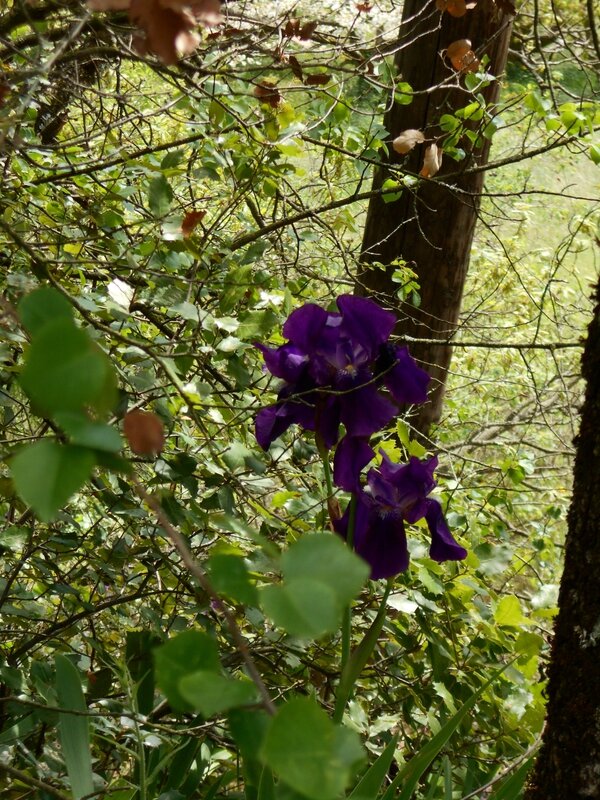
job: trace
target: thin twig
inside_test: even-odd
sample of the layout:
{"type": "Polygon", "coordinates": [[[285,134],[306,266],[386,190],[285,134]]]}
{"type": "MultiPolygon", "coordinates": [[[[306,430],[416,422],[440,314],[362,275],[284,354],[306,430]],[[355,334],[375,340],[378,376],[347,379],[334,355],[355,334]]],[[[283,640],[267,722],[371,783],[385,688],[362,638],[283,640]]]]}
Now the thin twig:
{"type": "Polygon", "coordinates": [[[0,772],[3,770],[9,775],[27,785],[44,791],[51,795],[59,800],[72,800],[68,796],[49,784],[31,776],[27,773],[3,763],[0,766],[0,772]]]}
{"type": "Polygon", "coordinates": [[[188,570],[198,581],[202,588],[218,606],[218,610],[224,618],[235,645],[243,659],[249,674],[256,686],[260,694],[263,707],[272,716],[276,711],[274,704],[250,653],[248,643],[238,626],[233,616],[211,584],[204,570],[193,557],[182,534],[170,523],[156,497],[147,492],[135,476],[131,476],[130,480],[137,495],[150,509],[178,552],[184,564],[188,570]]]}

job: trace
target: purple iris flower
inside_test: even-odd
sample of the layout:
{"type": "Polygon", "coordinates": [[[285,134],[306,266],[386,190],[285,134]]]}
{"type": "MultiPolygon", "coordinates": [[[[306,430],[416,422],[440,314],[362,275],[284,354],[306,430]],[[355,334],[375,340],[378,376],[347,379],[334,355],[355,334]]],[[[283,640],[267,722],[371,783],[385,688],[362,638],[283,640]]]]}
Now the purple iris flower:
{"type": "Polygon", "coordinates": [[[297,423],[306,429],[315,431],[321,444],[329,450],[338,442],[340,424],[344,425],[347,436],[364,440],[377,431],[385,428],[398,412],[397,404],[426,402],[429,377],[426,372],[417,366],[406,348],[394,347],[388,341],[395,324],[395,317],[370,299],[343,294],[337,300],[338,312],[329,312],[315,304],[309,303],[295,310],[284,323],[283,334],[289,341],[277,349],[257,344],[263,355],[267,369],[285,382],[278,395],[278,404],[261,410],[256,419],[257,441],[264,450],[292,424],[297,423]],[[379,392],[383,383],[388,388],[389,396],[379,392]]]}
{"type": "MultiPolygon", "coordinates": [[[[431,535],[430,557],[438,562],[464,559],[468,552],[455,541],[446,523],[440,503],[428,496],[436,484],[433,474],[437,464],[437,457],[422,461],[413,456],[407,464],[395,464],[383,453],[383,461],[379,469],[368,470],[366,490],[357,493],[354,520],[354,549],[371,567],[371,578],[375,579],[392,577],[408,568],[409,556],[404,522],[413,523],[425,518],[431,535]]],[[[346,539],[350,517],[350,506],[344,515],[335,525],[337,531],[346,539]]]]}

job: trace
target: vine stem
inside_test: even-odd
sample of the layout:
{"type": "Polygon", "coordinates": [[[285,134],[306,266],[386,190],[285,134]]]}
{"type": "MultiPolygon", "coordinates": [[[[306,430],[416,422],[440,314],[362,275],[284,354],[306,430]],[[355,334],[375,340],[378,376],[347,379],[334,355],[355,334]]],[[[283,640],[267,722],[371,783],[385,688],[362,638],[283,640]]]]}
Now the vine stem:
{"type": "Polygon", "coordinates": [[[271,716],[277,712],[275,706],[251,655],[248,643],[237,624],[231,612],[223,602],[210,582],[206,573],[199,563],[194,559],[182,534],[169,521],[157,498],[153,495],[148,493],[139,481],[136,476],[130,476],[134,490],[138,496],[148,507],[152,512],[179,554],[186,568],[196,579],[202,588],[214,602],[224,619],[233,641],[245,664],[251,678],[258,689],[263,707],[271,716]]]}

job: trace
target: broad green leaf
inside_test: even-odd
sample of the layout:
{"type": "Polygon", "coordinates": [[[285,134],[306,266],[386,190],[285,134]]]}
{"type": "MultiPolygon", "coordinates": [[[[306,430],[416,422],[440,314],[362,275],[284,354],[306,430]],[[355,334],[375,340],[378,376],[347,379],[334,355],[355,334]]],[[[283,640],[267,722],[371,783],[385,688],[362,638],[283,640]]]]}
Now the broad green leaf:
{"type": "Polygon", "coordinates": [[[369,578],[369,567],[366,562],[353,553],[339,537],[326,533],[301,536],[283,555],[281,561],[282,571],[286,581],[303,578],[318,580],[329,586],[335,593],[341,606],[345,605],[357,596],[369,578]]]}
{"type": "MultiPolygon", "coordinates": [[[[90,746],[89,720],[86,716],[60,713],[59,718],[59,739],[73,795],[76,800],[94,791],[90,746]]],[[[88,712],[81,685],[79,671],[64,655],[56,655],[55,659],[56,679],[56,688],[58,704],[61,709],[83,712],[88,712]]]]}
{"type": "Polygon", "coordinates": [[[21,385],[39,411],[50,416],[60,411],[81,411],[86,405],[100,411],[105,411],[113,405],[116,398],[116,381],[113,367],[109,359],[91,339],[85,331],[75,326],[71,320],[60,318],[55,321],[44,325],[35,338],[28,353],[20,378],[21,385]]]}
{"type": "Polygon", "coordinates": [[[45,286],[37,289],[24,296],[19,303],[18,308],[19,316],[23,325],[31,335],[37,335],[45,325],[63,317],[69,321],[73,321],[73,307],[64,296],[54,288],[45,286]]]}
{"type": "Polygon", "coordinates": [[[154,216],[157,218],[163,217],[170,209],[173,198],[173,190],[164,175],[159,175],[151,181],[149,185],[148,196],[149,207],[154,216]]]}
{"type": "Polygon", "coordinates": [[[497,604],[494,614],[494,618],[497,624],[510,627],[519,627],[528,622],[527,618],[523,615],[519,599],[513,595],[509,595],[502,598],[497,604]]]}
{"type": "Polygon", "coordinates": [[[183,677],[179,682],[179,691],[182,697],[207,718],[233,708],[245,705],[256,700],[257,694],[254,684],[247,680],[237,680],[209,670],[201,670],[183,677]]]}
{"type": "Polygon", "coordinates": [[[334,724],[313,699],[306,697],[297,697],[284,704],[272,720],[266,735],[261,754],[262,761],[277,774],[281,780],[311,800],[335,800],[350,782],[353,769],[365,755],[357,733],[334,724]]]}
{"type": "Polygon", "coordinates": [[[10,467],[17,492],[43,522],[49,522],[91,475],[95,462],[94,453],[90,450],[72,445],[63,445],[50,440],[42,440],[19,451],[11,460],[10,467]]]}
{"type": "Polygon", "coordinates": [[[348,798],[376,798],[384,781],[393,760],[398,738],[394,736],[379,756],[367,770],[350,794],[348,798]]]}
{"type": "Polygon", "coordinates": [[[198,671],[209,671],[219,674],[221,669],[216,641],[205,632],[190,630],[179,634],[153,651],[154,656],[156,683],[164,693],[174,709],[183,712],[192,710],[193,706],[184,698],[179,689],[179,681],[186,676],[198,671]]]}
{"type": "Polygon", "coordinates": [[[600,144],[592,144],[589,149],[589,155],[591,159],[596,165],[600,165],[600,144]]]}
{"type": "Polygon", "coordinates": [[[84,413],[70,412],[60,412],[54,416],[58,424],[69,437],[73,444],[110,452],[117,452],[122,449],[123,443],[117,428],[107,424],[91,420],[84,413]]]}
{"type": "Polygon", "coordinates": [[[258,605],[258,593],[255,586],[251,581],[247,568],[242,557],[232,554],[215,554],[209,558],[206,564],[206,569],[210,577],[213,586],[217,592],[238,603],[253,606],[258,605]]]}
{"type": "Polygon", "coordinates": [[[266,712],[261,709],[253,709],[235,708],[228,713],[228,723],[232,735],[244,760],[257,760],[267,730],[270,723],[270,719],[266,712]]]}
{"type": "Polygon", "coordinates": [[[300,638],[313,639],[335,631],[339,626],[341,618],[341,609],[336,595],[332,588],[321,581],[303,578],[294,580],[282,585],[272,585],[264,587],[261,592],[261,603],[264,610],[274,623],[283,629],[289,634],[300,638]]]}

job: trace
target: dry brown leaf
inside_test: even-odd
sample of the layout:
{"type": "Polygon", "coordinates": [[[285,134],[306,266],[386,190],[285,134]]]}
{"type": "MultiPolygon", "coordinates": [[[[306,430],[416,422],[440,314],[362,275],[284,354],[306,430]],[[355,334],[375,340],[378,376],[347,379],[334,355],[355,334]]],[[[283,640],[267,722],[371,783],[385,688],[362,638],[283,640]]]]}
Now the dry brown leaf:
{"type": "Polygon", "coordinates": [[[265,102],[275,108],[282,102],[282,96],[276,86],[276,82],[265,80],[256,85],[254,89],[254,96],[258,98],[261,102],[265,102]]]}
{"type": "Polygon", "coordinates": [[[454,69],[458,71],[467,71],[476,72],[480,63],[472,49],[472,45],[470,39],[461,39],[454,42],[449,45],[446,52],[454,69]]]}
{"type": "Polygon", "coordinates": [[[206,210],[199,210],[201,211],[192,210],[184,216],[181,227],[182,233],[184,238],[189,238],[196,227],[206,215],[206,210]]]}
{"type": "Polygon", "coordinates": [[[475,8],[477,4],[477,0],[436,0],[436,7],[443,12],[445,11],[454,17],[458,18],[464,16],[468,10],[475,8]]]}
{"type": "Polygon", "coordinates": [[[301,81],[303,80],[303,73],[302,68],[299,61],[295,56],[291,55],[288,59],[288,62],[293,73],[295,77],[301,81]]]}
{"type": "Polygon", "coordinates": [[[283,29],[284,35],[289,38],[298,37],[300,32],[300,22],[297,18],[292,18],[287,21],[283,29]]]}
{"type": "Polygon", "coordinates": [[[332,530],[334,524],[342,518],[342,514],[339,502],[336,497],[327,497],[327,504],[329,517],[332,524],[332,530]]]}
{"type": "Polygon", "coordinates": [[[435,144],[431,144],[425,151],[423,166],[419,174],[423,177],[429,178],[434,176],[439,170],[441,166],[443,151],[435,144]]]}
{"type": "Polygon", "coordinates": [[[371,11],[373,7],[372,3],[366,2],[356,3],[356,8],[359,13],[367,13],[371,11]]]}
{"type": "Polygon", "coordinates": [[[328,84],[331,80],[331,75],[327,74],[314,74],[306,77],[304,81],[305,85],[310,86],[324,85],[328,84]]]}
{"type": "Polygon", "coordinates": [[[130,0],[87,0],[87,6],[92,10],[98,11],[121,10],[129,9],[130,4],[130,0]]]}
{"type": "Polygon", "coordinates": [[[188,13],[192,15],[196,21],[210,27],[220,24],[224,20],[221,10],[221,5],[220,0],[160,0],[160,3],[163,8],[169,8],[174,11],[179,12],[188,13]]]}
{"type": "Polygon", "coordinates": [[[189,12],[179,11],[163,7],[160,0],[131,0],[129,14],[131,21],[139,27],[145,34],[145,49],[156,55],[167,65],[172,65],[176,63],[180,54],[187,55],[195,50],[200,41],[198,36],[192,29],[196,22],[189,12]]]}
{"type": "Polygon", "coordinates": [[[133,410],[125,415],[123,422],[124,433],[131,449],[135,454],[156,456],[163,449],[165,440],[164,430],[162,422],[155,413],[138,410],[133,410]]]}
{"type": "Polygon", "coordinates": [[[425,138],[424,134],[420,130],[414,129],[407,129],[392,141],[392,146],[394,151],[400,154],[406,154],[418,144],[424,142],[425,138]]]}
{"type": "Polygon", "coordinates": [[[312,38],[312,36],[316,29],[318,24],[317,21],[311,21],[304,24],[301,28],[298,35],[300,39],[304,40],[308,40],[312,38]]]}

